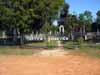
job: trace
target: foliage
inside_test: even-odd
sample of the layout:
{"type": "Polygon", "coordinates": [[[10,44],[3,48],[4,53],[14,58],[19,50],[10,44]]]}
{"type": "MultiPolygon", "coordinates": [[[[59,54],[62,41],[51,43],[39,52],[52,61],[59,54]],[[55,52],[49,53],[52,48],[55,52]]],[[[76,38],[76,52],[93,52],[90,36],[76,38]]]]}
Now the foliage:
{"type": "Polygon", "coordinates": [[[86,11],[84,12],[85,18],[85,26],[86,24],[87,31],[91,31],[91,25],[93,21],[92,19],[92,15],[90,11],[86,11]]]}
{"type": "Polygon", "coordinates": [[[72,28],[78,25],[78,20],[76,15],[70,15],[72,14],[68,15],[67,22],[67,26],[65,27],[69,27],[70,31],[74,29],[72,28]]]}
{"type": "Polygon", "coordinates": [[[47,41],[46,47],[47,46],[49,48],[53,48],[57,47],[58,43],[57,41],[54,41],[50,40],[52,41],[47,41]]]}
{"type": "Polygon", "coordinates": [[[67,16],[68,14],[69,9],[68,11],[69,8],[69,4],[65,3],[61,8],[60,13],[60,18],[63,18],[67,16]]]}
{"type": "Polygon", "coordinates": [[[59,25],[64,25],[65,29],[65,30],[69,31],[68,22],[67,23],[68,19],[68,15],[69,9],[69,4],[66,3],[61,7],[59,13],[60,11],[59,18],[59,22],[58,20],[59,25]]]}
{"type": "Polygon", "coordinates": [[[6,29],[4,30],[8,30],[5,28],[17,28],[19,29],[21,33],[26,32],[30,30],[33,31],[31,30],[35,31],[38,30],[38,32],[40,28],[48,22],[49,24],[51,20],[51,16],[52,17],[57,14],[58,10],[58,8],[62,5],[64,1],[62,0],[53,0],[55,1],[47,0],[0,0],[0,22],[1,28],[6,29]]]}
{"type": "Polygon", "coordinates": [[[79,17],[79,24],[82,28],[85,24],[86,28],[86,30],[89,31],[91,31],[91,25],[93,21],[92,19],[92,15],[90,11],[85,11],[85,12],[80,14],[79,17]]]}
{"type": "Polygon", "coordinates": [[[99,26],[100,24],[100,10],[98,10],[96,16],[97,14],[97,21],[96,21],[99,26]]]}
{"type": "Polygon", "coordinates": [[[77,41],[80,48],[81,48],[84,42],[84,39],[81,37],[79,37],[79,39],[77,41]]]}
{"type": "Polygon", "coordinates": [[[82,13],[80,13],[79,16],[79,25],[82,27],[83,26],[85,22],[84,18],[84,14],[82,13]]]}

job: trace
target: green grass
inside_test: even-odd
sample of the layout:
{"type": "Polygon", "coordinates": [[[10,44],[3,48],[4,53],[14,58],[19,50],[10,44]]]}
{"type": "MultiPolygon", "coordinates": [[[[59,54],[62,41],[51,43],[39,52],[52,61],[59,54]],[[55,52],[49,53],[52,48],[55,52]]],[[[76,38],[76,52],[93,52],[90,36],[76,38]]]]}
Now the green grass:
{"type": "Polygon", "coordinates": [[[74,43],[69,41],[70,42],[67,42],[63,43],[65,47],[65,49],[69,49],[72,48],[70,49],[75,51],[75,48],[73,48],[75,44],[76,45],[78,46],[78,51],[79,49],[80,54],[83,53],[84,53],[90,56],[100,58],[100,45],[98,45],[91,43],[87,43],[85,42],[81,44],[81,46],[77,44],[79,43],[75,42],[74,43]]]}
{"type": "Polygon", "coordinates": [[[52,48],[51,49],[56,47],[58,45],[57,41],[49,41],[51,42],[46,42],[46,45],[48,48],[52,48]]]}
{"type": "MultiPolygon", "coordinates": [[[[36,52],[32,49],[25,49],[17,47],[0,47],[0,55],[32,55],[32,54],[36,52]]],[[[98,45],[94,47],[87,46],[85,47],[86,46],[81,47],[78,49],[81,55],[81,53],[84,53],[90,56],[100,58],[100,45],[98,45]]],[[[44,46],[47,46],[49,48],[47,49],[52,49],[56,47],[58,45],[57,41],[52,41],[48,42],[44,42],[32,43],[33,46],[42,46],[40,45],[44,46]]],[[[63,43],[66,48],[68,48],[73,47],[73,45],[77,45],[77,42],[72,43],[74,42],[65,42],[63,43]],[[68,47],[66,47],[66,46],[67,46],[68,47]]],[[[82,44],[89,45],[91,44],[84,43],[82,44]]],[[[75,49],[74,48],[70,50],[74,50],[75,53],[75,49]]],[[[69,49],[65,49],[67,50],[69,49]]],[[[77,52],[77,51],[76,50],[76,52],[77,52]]]]}
{"type": "Polygon", "coordinates": [[[57,46],[57,44],[58,46],[57,41],[51,41],[47,42],[49,41],[45,41],[43,42],[34,42],[26,45],[29,45],[27,46],[39,47],[44,47],[53,48],[57,46]]]}
{"type": "Polygon", "coordinates": [[[33,54],[33,50],[32,49],[28,49],[16,48],[4,47],[6,48],[1,47],[0,50],[0,55],[32,55],[33,54]]]}
{"type": "Polygon", "coordinates": [[[100,58],[100,49],[96,48],[84,47],[80,49],[79,48],[80,52],[85,53],[90,56],[100,58]]]}
{"type": "Polygon", "coordinates": [[[77,45],[77,42],[67,41],[66,42],[62,42],[62,43],[64,47],[65,48],[71,49],[70,48],[72,49],[74,45],[77,45]]]}
{"type": "Polygon", "coordinates": [[[32,42],[34,43],[26,44],[27,45],[35,47],[34,46],[36,47],[37,46],[46,46],[46,42],[32,42]]]}
{"type": "MultiPolygon", "coordinates": [[[[32,49],[24,49],[26,48],[22,49],[24,48],[12,47],[0,47],[0,55],[32,55],[35,51],[32,49]]],[[[52,49],[56,47],[57,45],[57,41],[52,41],[48,42],[42,42],[32,43],[28,45],[34,46],[38,46],[42,47],[46,46],[48,49],[52,49]]]]}

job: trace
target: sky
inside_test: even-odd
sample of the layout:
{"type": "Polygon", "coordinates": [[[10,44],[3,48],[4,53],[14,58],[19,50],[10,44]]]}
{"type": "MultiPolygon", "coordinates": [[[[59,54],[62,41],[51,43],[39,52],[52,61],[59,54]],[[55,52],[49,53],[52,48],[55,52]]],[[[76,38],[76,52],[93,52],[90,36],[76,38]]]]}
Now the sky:
{"type": "Polygon", "coordinates": [[[91,11],[94,18],[96,18],[96,14],[99,9],[100,11],[100,0],[65,0],[65,2],[66,2],[70,5],[69,12],[71,13],[78,14],[84,12],[86,10],[87,10],[91,11]]]}
{"type": "MultiPolygon", "coordinates": [[[[70,5],[69,12],[73,14],[73,13],[77,15],[80,13],[82,13],[86,10],[87,10],[91,11],[94,18],[95,19],[96,18],[96,14],[99,9],[100,11],[100,0],[66,0],[64,1],[70,5]]],[[[52,23],[55,25],[58,25],[57,21],[56,20],[52,23]]]]}

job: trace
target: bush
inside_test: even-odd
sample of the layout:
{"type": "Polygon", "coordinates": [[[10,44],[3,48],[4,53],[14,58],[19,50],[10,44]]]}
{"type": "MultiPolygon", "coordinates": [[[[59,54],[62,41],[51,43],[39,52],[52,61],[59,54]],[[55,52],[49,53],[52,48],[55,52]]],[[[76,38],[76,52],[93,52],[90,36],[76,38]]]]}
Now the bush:
{"type": "Polygon", "coordinates": [[[49,48],[54,48],[58,45],[57,42],[58,41],[51,41],[47,42],[46,46],[49,48]]]}
{"type": "Polygon", "coordinates": [[[84,42],[84,41],[83,37],[81,37],[77,40],[79,47],[83,47],[82,46],[84,42]]]}

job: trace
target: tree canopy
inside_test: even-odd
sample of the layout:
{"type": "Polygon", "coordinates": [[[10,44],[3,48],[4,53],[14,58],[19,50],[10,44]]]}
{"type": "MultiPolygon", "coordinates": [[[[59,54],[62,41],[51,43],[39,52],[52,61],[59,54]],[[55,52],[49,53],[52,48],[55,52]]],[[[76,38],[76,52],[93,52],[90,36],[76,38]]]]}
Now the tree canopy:
{"type": "Polygon", "coordinates": [[[53,18],[55,14],[56,15],[57,15],[59,7],[65,2],[62,0],[53,0],[55,1],[47,0],[0,0],[0,24],[2,29],[6,29],[7,27],[10,28],[17,28],[21,31],[19,32],[26,32],[30,30],[37,31],[35,30],[40,30],[40,28],[42,28],[47,21],[50,25],[51,18],[53,18]]]}
{"type": "Polygon", "coordinates": [[[98,10],[96,16],[97,14],[97,24],[100,25],[100,10],[98,10]]]}

